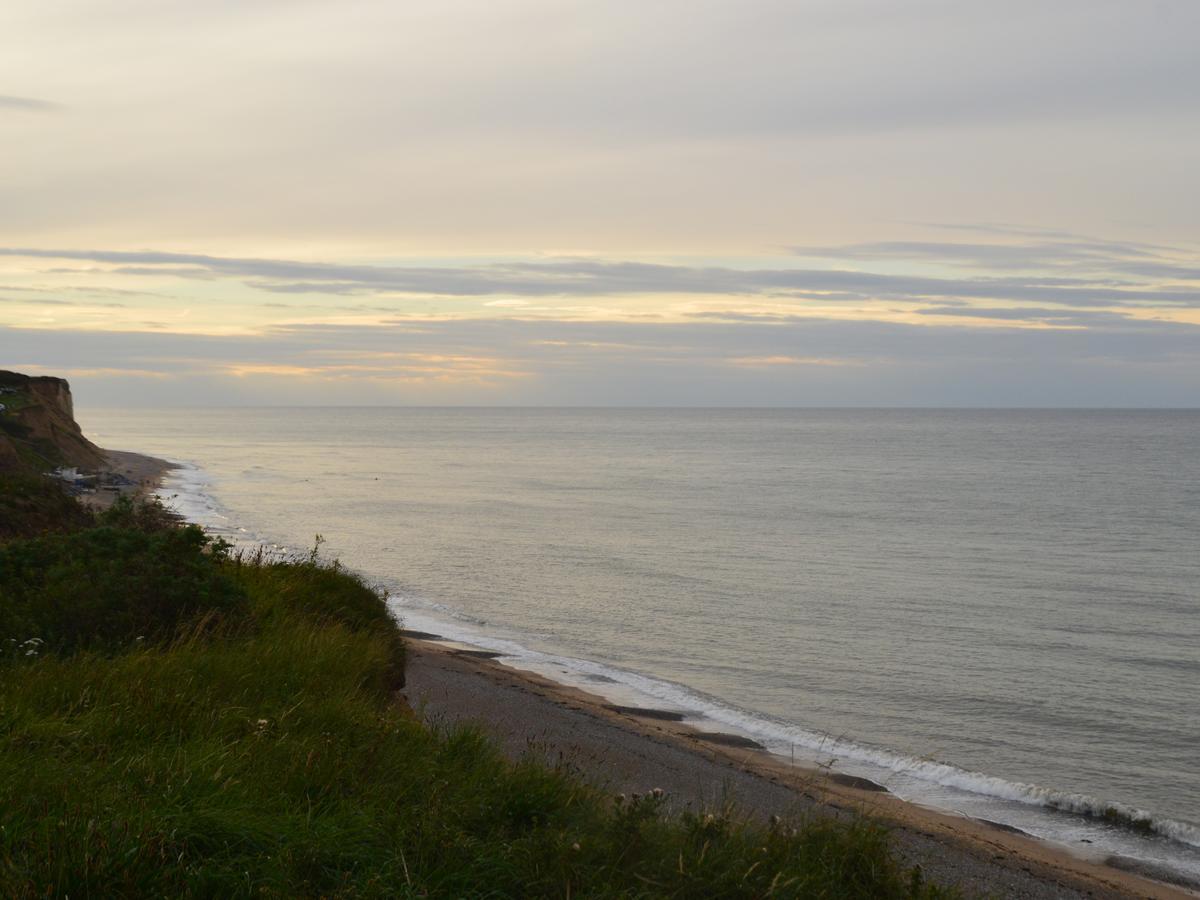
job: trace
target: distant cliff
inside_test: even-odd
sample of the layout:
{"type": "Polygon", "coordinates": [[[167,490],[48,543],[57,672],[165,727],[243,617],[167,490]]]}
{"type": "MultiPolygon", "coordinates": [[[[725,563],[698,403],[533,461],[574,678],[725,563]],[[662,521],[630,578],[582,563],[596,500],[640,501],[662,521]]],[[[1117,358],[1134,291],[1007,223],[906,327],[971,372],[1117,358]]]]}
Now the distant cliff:
{"type": "Polygon", "coordinates": [[[106,453],[86,439],[74,418],[71,392],[67,380],[53,377],[34,377],[0,369],[0,470],[48,471],[63,465],[91,469],[101,468],[107,464],[106,453]]]}

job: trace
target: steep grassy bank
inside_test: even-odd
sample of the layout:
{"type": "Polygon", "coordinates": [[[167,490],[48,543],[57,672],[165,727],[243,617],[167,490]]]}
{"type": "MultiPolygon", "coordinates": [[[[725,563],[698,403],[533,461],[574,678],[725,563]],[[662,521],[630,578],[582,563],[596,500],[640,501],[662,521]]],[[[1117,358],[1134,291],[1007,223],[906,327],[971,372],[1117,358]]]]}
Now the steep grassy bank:
{"type": "Polygon", "coordinates": [[[542,764],[508,764],[484,736],[468,729],[438,734],[419,723],[394,697],[403,674],[403,644],[381,598],[350,574],[312,558],[287,562],[233,559],[199,534],[123,504],[91,525],[74,520],[54,533],[29,525],[0,550],[0,896],[282,896],[942,897],[892,860],[884,831],[871,824],[783,823],[770,827],[747,826],[722,813],[666,818],[656,795],[614,799],[542,764]]]}

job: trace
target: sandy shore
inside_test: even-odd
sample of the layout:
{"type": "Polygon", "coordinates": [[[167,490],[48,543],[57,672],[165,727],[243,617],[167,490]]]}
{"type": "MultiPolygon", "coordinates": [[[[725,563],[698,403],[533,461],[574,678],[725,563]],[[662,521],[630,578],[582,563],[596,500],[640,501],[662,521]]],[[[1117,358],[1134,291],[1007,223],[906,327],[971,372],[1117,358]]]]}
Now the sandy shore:
{"type": "Polygon", "coordinates": [[[967,894],[1022,898],[1193,898],[1199,895],[1141,877],[1102,860],[1090,861],[1054,846],[999,826],[931,810],[901,800],[864,780],[793,766],[736,735],[705,735],[661,710],[615,707],[602,697],[499,664],[484,654],[410,634],[406,696],[413,709],[432,723],[477,722],[494,734],[511,756],[534,752],[554,763],[562,763],[613,793],[644,792],[661,787],[676,807],[709,808],[733,801],[742,814],[761,817],[776,814],[784,817],[870,815],[890,825],[896,848],[908,864],[919,864],[929,879],[962,887],[967,894]]]}
{"type": "Polygon", "coordinates": [[[84,504],[94,509],[106,509],[112,506],[118,496],[130,495],[136,498],[148,495],[161,486],[164,476],[175,466],[167,461],[141,454],[125,451],[104,450],[109,462],[108,471],[124,475],[131,483],[120,487],[116,491],[104,490],[83,494],[79,498],[84,504]]]}

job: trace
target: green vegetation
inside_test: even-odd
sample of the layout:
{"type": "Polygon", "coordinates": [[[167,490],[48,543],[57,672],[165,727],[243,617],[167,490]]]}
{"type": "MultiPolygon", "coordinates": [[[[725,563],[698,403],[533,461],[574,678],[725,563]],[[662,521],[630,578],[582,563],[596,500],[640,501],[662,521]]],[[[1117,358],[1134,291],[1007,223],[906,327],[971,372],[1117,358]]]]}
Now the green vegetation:
{"type": "Polygon", "coordinates": [[[90,517],[83,507],[63,492],[60,485],[40,475],[19,473],[0,473],[0,541],[80,529],[91,523],[90,517]]]}
{"type": "MultiPolygon", "coordinates": [[[[53,442],[36,436],[32,427],[22,421],[21,411],[38,407],[38,402],[25,391],[17,387],[17,392],[0,394],[0,403],[5,407],[0,412],[0,439],[8,439],[25,472],[39,473],[51,470],[65,462],[62,452],[53,442]]],[[[0,377],[0,387],[7,386],[0,377]]]]}
{"type": "Polygon", "coordinates": [[[10,415],[19,410],[33,405],[37,402],[24,391],[17,390],[16,392],[0,394],[0,404],[5,405],[5,409],[0,415],[10,415]]]}
{"type": "Polygon", "coordinates": [[[174,636],[181,624],[201,614],[215,615],[239,612],[245,605],[244,594],[221,568],[221,553],[202,553],[208,538],[195,526],[148,533],[136,529],[102,526],[76,532],[11,543],[0,549],[0,649],[34,638],[48,650],[63,651],[123,644],[133,640],[161,640],[174,636]]]}
{"type": "MultiPolygon", "coordinates": [[[[545,896],[642,897],[937,897],[945,894],[895,864],[884,831],[872,823],[751,826],[724,814],[665,817],[658,795],[616,800],[543,763],[508,763],[485,737],[472,729],[438,733],[417,722],[394,693],[403,670],[403,645],[382,598],[351,574],[312,558],[286,562],[233,557],[192,528],[165,527],[159,514],[125,505],[92,526],[73,519],[58,532],[0,545],[0,627],[12,650],[0,655],[0,896],[385,897],[545,896]]],[[[39,524],[14,531],[42,533],[39,524]]]]}

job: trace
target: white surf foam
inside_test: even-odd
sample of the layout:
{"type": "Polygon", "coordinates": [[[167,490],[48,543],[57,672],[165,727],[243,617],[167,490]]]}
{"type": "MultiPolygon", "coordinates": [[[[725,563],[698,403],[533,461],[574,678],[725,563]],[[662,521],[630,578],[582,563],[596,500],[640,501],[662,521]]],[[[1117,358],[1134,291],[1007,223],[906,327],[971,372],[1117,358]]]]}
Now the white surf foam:
{"type": "Polygon", "coordinates": [[[1096,819],[1110,826],[1148,831],[1200,850],[1200,829],[1188,823],[1154,817],[1149,811],[1079,793],[1065,792],[1028,783],[1012,781],[933,760],[924,759],[819,732],[736,707],[685,686],[592,661],[536,651],[514,639],[481,633],[475,626],[487,624],[465,616],[448,616],[445,605],[392,597],[392,610],[410,627],[439,634],[449,639],[505,655],[513,665],[551,674],[604,696],[620,688],[620,699],[641,698],[641,702],[682,712],[701,728],[707,720],[760,740],[771,752],[787,757],[800,750],[803,759],[836,769],[847,770],[847,763],[861,763],[870,768],[857,771],[899,793],[906,792],[888,775],[903,775],[909,793],[913,793],[911,781],[925,782],[963,792],[1096,819]]]}

